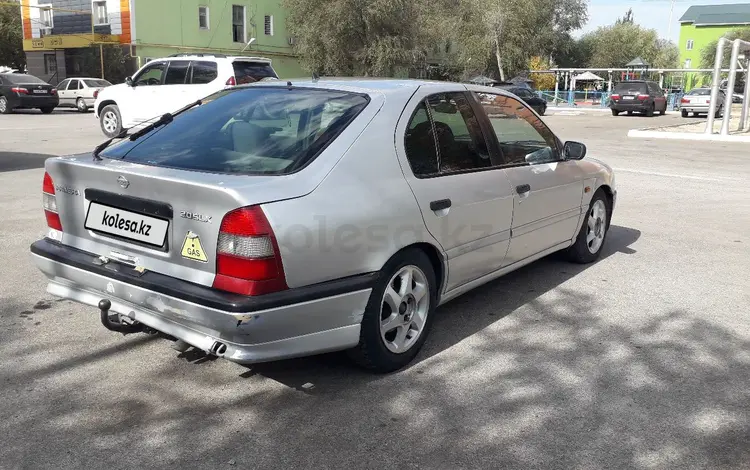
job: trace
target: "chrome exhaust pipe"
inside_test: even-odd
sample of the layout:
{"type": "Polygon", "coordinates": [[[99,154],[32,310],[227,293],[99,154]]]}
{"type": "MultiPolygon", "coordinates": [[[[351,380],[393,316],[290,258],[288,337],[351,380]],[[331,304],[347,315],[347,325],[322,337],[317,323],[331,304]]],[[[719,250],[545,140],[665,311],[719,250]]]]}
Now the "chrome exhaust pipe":
{"type": "Polygon", "coordinates": [[[218,341],[215,341],[209,350],[209,353],[215,356],[219,357],[223,357],[227,350],[227,346],[223,343],[218,341]]]}

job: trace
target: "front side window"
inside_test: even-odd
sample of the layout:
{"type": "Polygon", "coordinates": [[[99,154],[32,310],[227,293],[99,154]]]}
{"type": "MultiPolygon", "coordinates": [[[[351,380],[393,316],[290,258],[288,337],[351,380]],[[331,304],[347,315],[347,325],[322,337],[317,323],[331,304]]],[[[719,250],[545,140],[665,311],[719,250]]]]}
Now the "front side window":
{"type": "Polygon", "coordinates": [[[125,140],[105,150],[102,156],[142,164],[188,170],[235,174],[280,175],[295,172],[317,157],[359,114],[368,105],[369,99],[364,95],[340,91],[258,86],[244,89],[236,88],[221,91],[205,99],[203,104],[175,117],[171,123],[156,129],[134,141],[125,140]]]}
{"type": "Polygon", "coordinates": [[[190,61],[170,61],[168,67],[164,83],[166,85],[181,85],[186,83],[190,61]]]}
{"type": "Polygon", "coordinates": [[[146,68],[138,75],[134,81],[136,86],[152,86],[161,85],[163,73],[166,67],[166,64],[162,62],[157,62],[146,66],[146,68]]]}
{"type": "Polygon", "coordinates": [[[499,145],[505,164],[511,165],[547,163],[558,161],[557,141],[554,135],[544,123],[527,107],[516,99],[509,96],[487,93],[473,93],[484,110],[491,124],[499,145]]]}
{"type": "Polygon", "coordinates": [[[107,4],[106,0],[96,0],[92,3],[92,7],[94,15],[94,20],[96,25],[100,25],[109,24],[109,21],[107,11],[107,4]]]}
{"type": "Polygon", "coordinates": [[[195,84],[205,84],[210,83],[216,79],[218,75],[218,67],[215,62],[201,61],[192,62],[192,77],[190,83],[195,84]]]}
{"type": "Polygon", "coordinates": [[[209,29],[209,10],[207,6],[199,6],[198,10],[199,24],[199,29],[209,29]]]}
{"type": "Polygon", "coordinates": [[[245,6],[232,5],[232,28],[233,42],[240,43],[246,43],[245,34],[245,6]]]}
{"type": "Polygon", "coordinates": [[[68,84],[69,86],[70,81],[71,80],[67,79],[58,84],[57,87],[58,90],[61,91],[67,90],[68,84]]]}

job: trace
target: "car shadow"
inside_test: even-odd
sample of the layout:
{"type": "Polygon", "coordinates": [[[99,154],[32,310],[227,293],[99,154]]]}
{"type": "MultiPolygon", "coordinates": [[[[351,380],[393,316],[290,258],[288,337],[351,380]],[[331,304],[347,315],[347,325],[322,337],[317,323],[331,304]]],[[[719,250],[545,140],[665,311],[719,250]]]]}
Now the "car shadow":
{"type": "MultiPolygon", "coordinates": [[[[436,311],[430,335],[419,354],[411,364],[404,369],[419,368],[421,363],[492,325],[501,321],[517,309],[559,286],[585,270],[615,254],[633,254],[637,252],[629,247],[640,238],[641,231],[612,224],[599,261],[586,265],[569,263],[554,254],[530,264],[473,290],[439,307],[436,311]]],[[[367,382],[379,377],[352,364],[343,352],[332,353],[247,366],[248,370],[240,374],[243,378],[261,375],[303,392],[313,394],[336,389],[355,378],[367,382]]]]}

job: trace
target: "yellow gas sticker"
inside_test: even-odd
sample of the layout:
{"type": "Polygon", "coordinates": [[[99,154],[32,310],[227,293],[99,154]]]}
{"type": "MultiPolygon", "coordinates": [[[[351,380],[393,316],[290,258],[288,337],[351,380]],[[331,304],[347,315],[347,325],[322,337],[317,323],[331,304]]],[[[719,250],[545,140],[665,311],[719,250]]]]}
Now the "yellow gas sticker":
{"type": "Polygon", "coordinates": [[[185,258],[196,261],[204,262],[208,262],[208,260],[198,235],[191,231],[188,231],[185,238],[182,248],[181,255],[185,258]]]}

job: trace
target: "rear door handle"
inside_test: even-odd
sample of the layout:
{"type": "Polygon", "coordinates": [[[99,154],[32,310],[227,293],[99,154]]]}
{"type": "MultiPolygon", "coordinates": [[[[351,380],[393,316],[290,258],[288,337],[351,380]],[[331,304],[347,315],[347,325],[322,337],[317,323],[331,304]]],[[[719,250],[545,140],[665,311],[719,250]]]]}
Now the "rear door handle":
{"type": "Polygon", "coordinates": [[[516,192],[519,194],[523,194],[528,192],[532,189],[531,188],[529,184],[524,184],[516,186],[516,192]]]}
{"type": "Polygon", "coordinates": [[[450,199],[440,199],[442,200],[438,200],[430,202],[430,209],[433,211],[437,211],[447,209],[451,207],[452,203],[450,199]]]}

